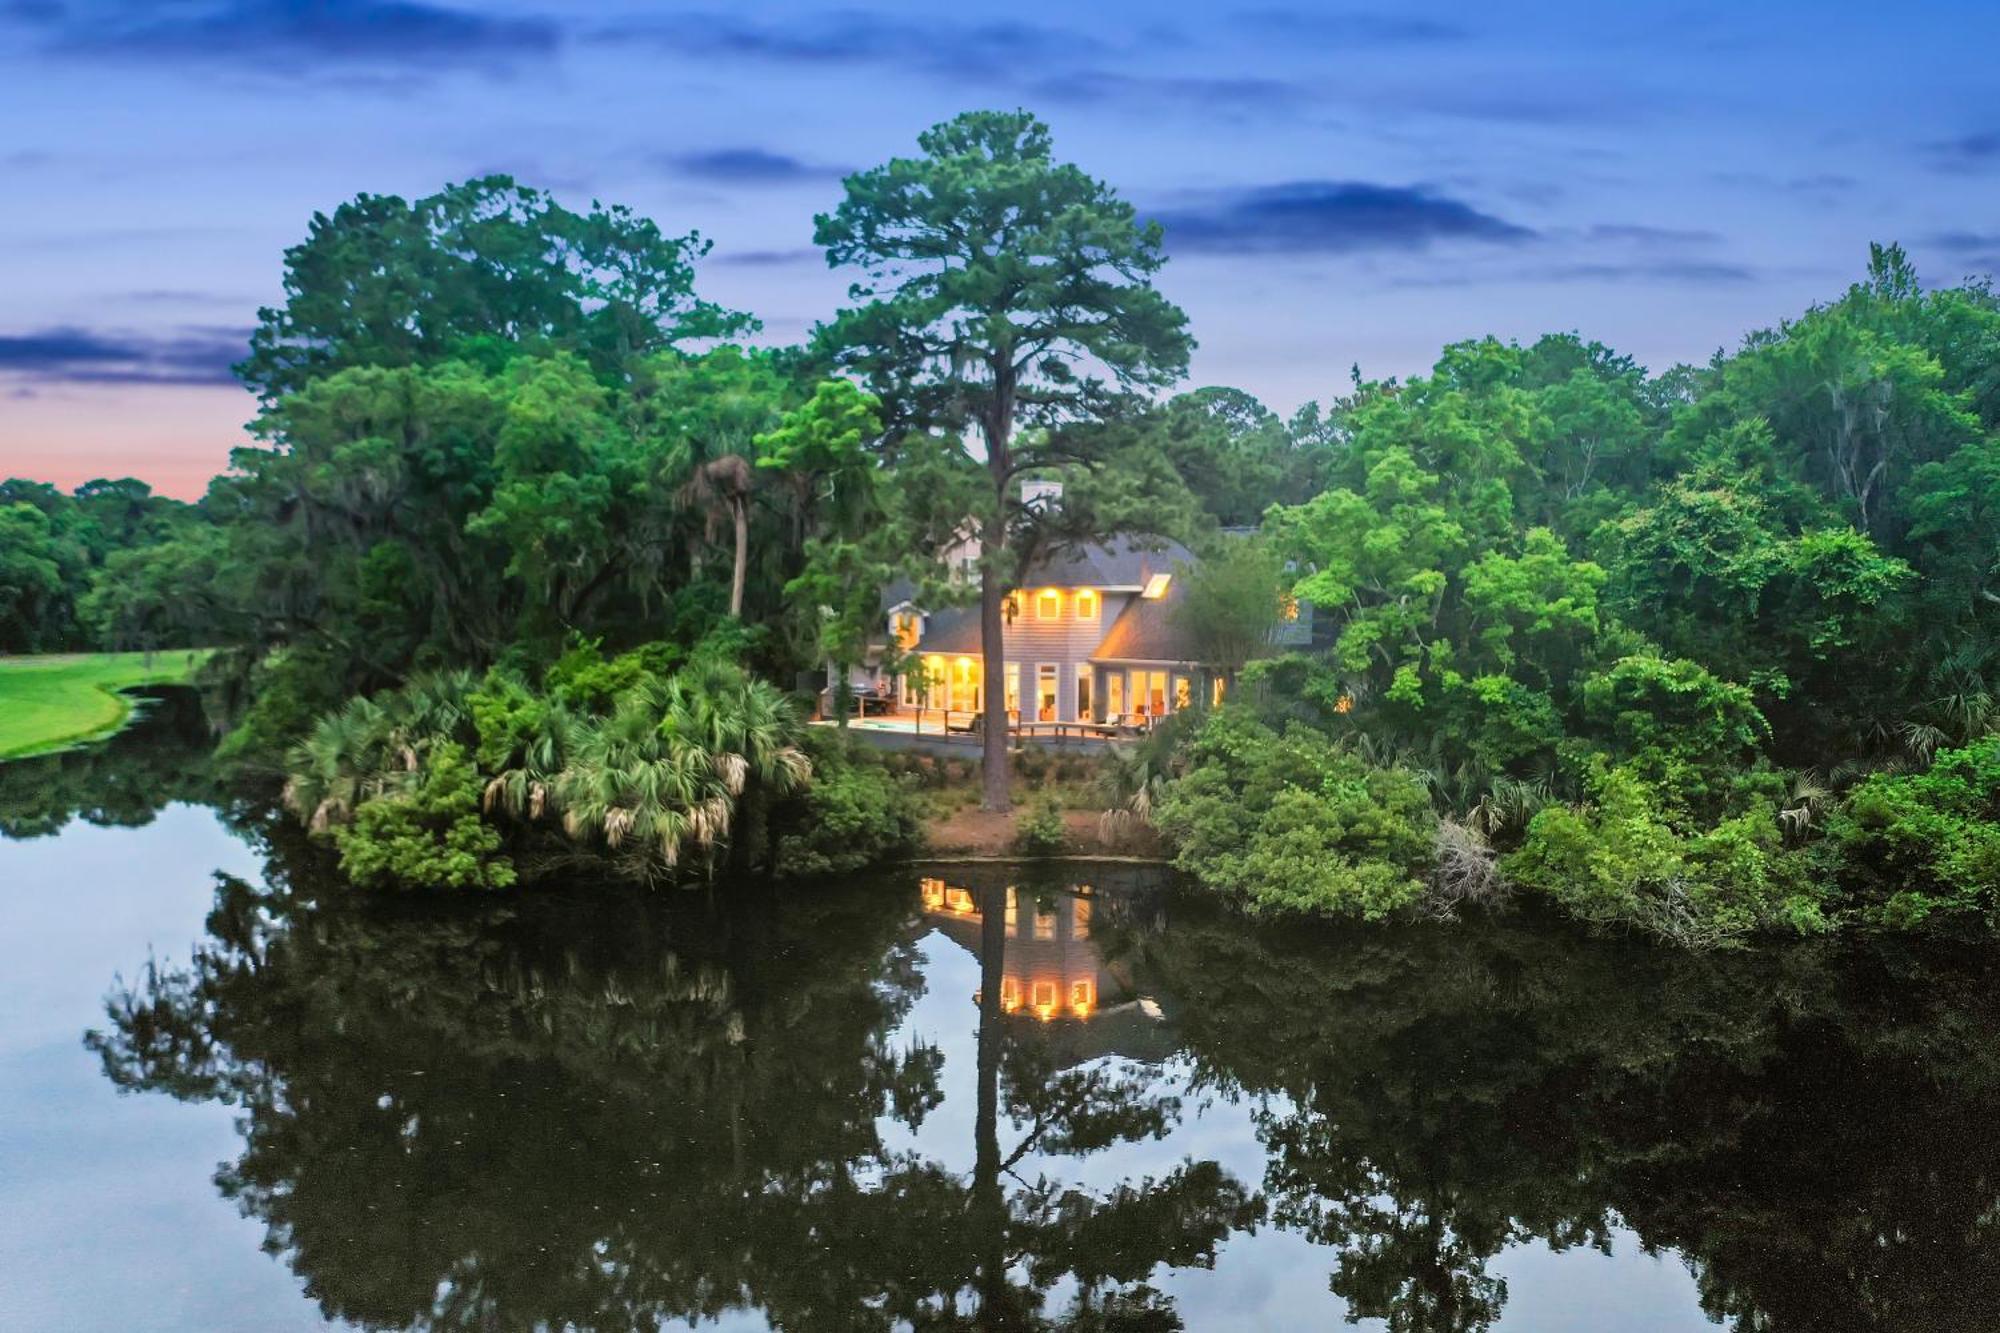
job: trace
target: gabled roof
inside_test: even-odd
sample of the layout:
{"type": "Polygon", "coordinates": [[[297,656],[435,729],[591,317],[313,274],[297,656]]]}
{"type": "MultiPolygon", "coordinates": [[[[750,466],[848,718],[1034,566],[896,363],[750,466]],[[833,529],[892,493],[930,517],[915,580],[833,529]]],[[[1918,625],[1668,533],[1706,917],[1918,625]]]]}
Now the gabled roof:
{"type": "Polygon", "coordinates": [[[1094,661],[1119,662],[1195,663],[1200,659],[1190,638],[1181,626],[1175,611],[1184,598],[1186,586],[1185,578],[1176,578],[1169,583],[1164,596],[1152,599],[1137,597],[1129,601],[1090,656],[1094,661]]]}
{"type": "Polygon", "coordinates": [[[1022,581],[1024,587],[1054,586],[1138,590],[1155,574],[1168,573],[1193,561],[1192,554],[1177,541],[1158,537],[1118,535],[1102,543],[1093,543],[1038,560],[1022,581]]]}
{"type": "Polygon", "coordinates": [[[974,655],[982,651],[982,641],[979,606],[974,605],[948,608],[927,613],[923,623],[923,633],[916,651],[927,654],[974,655]]]}

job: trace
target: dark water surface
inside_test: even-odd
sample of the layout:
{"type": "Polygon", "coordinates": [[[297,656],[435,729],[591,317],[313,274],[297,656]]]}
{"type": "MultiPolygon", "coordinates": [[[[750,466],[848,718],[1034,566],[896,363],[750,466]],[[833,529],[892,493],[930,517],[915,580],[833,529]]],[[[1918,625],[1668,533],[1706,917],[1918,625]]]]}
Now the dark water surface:
{"type": "Polygon", "coordinates": [[[1446,928],[1314,930],[1253,927],[1131,867],[939,868],[826,887],[650,895],[589,884],[485,899],[388,900],[345,893],[278,822],[214,804],[197,757],[198,722],[170,704],[114,745],[0,772],[0,1329],[634,1329],[702,1322],[728,1329],[952,1328],[1542,1330],[1967,1330],[2000,1327],[2000,1012],[1984,950],[1889,941],[1686,958],[1521,920],[1446,928]]]}

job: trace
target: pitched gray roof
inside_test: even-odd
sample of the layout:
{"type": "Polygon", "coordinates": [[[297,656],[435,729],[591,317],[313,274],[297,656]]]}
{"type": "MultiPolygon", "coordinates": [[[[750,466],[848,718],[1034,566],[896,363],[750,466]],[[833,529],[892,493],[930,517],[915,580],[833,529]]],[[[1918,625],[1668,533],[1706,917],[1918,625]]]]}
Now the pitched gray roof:
{"type": "Polygon", "coordinates": [[[977,605],[949,608],[927,613],[924,622],[924,633],[917,647],[918,652],[959,655],[978,654],[982,648],[980,609],[977,605]]]}
{"type": "Polygon", "coordinates": [[[1177,541],[1157,537],[1118,535],[1101,544],[1095,543],[1038,560],[1022,581],[1025,587],[1052,585],[1064,587],[1141,588],[1154,574],[1169,573],[1193,560],[1191,553],[1177,541]]]}
{"type": "Polygon", "coordinates": [[[1170,582],[1165,595],[1156,599],[1133,597],[1116,619],[1090,658],[1097,661],[1196,663],[1199,657],[1191,640],[1179,623],[1175,610],[1183,601],[1187,580],[1177,577],[1170,582]]]}

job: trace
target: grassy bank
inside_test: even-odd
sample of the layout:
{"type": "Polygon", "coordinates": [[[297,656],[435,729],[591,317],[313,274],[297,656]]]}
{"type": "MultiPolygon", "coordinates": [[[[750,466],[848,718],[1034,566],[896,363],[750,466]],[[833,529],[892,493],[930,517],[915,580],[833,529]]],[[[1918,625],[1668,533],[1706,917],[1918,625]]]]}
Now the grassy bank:
{"type": "Polygon", "coordinates": [[[141,686],[187,683],[210,650],[182,650],[153,653],[103,653],[0,657],[0,759],[21,758],[116,733],[130,715],[134,704],[121,691],[141,686]]]}

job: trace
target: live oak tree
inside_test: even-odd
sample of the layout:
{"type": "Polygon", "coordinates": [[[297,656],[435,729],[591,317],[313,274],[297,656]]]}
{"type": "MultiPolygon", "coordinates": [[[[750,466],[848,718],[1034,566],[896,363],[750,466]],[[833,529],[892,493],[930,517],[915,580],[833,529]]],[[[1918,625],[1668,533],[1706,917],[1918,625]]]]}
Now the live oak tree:
{"type": "MultiPolygon", "coordinates": [[[[952,458],[960,470],[978,470],[978,486],[939,488],[943,503],[971,505],[949,519],[969,526],[980,542],[979,588],[985,681],[984,788],[987,808],[1006,809],[1009,801],[1003,669],[1004,599],[1040,546],[1075,538],[1087,505],[1030,504],[1019,493],[1023,478],[1097,471],[1122,448],[1120,434],[1093,429],[1137,391],[1165,387],[1183,374],[1192,347],[1184,314],[1152,286],[1164,259],[1158,223],[1140,223],[1132,206],[1079,168],[1053,159],[1049,128],[1025,112],[968,112],[919,136],[921,154],[849,176],[841,205],[814,221],[831,266],[857,266],[863,275],[849,289],[855,304],[820,331],[837,364],[861,376],[886,404],[893,433],[961,441],[952,458]]],[[[1097,527],[1116,506],[1101,504],[1097,527]]]]}
{"type": "Polygon", "coordinates": [[[239,378],[268,403],[314,379],[351,366],[427,365],[454,358],[504,359],[518,348],[575,351],[606,377],[619,377],[634,359],[694,339],[725,336],[755,328],[755,321],[696,297],[693,265],[710,247],[698,234],[667,236],[653,221],[614,204],[577,213],[502,174],[455,184],[411,203],[395,196],[360,194],[328,215],[315,214],[307,239],[285,253],[285,304],[260,310],[249,357],[236,367],[239,378]]]}

